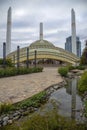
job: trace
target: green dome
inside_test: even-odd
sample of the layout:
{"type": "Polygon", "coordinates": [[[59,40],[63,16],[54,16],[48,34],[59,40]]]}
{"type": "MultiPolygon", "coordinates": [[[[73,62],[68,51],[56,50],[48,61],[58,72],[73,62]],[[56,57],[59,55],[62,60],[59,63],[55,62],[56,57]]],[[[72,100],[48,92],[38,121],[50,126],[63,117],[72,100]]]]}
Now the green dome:
{"type": "Polygon", "coordinates": [[[55,46],[50,42],[46,40],[38,40],[36,41],[31,44],[30,45],[31,50],[32,49],[41,48],[55,48],[55,46]]]}

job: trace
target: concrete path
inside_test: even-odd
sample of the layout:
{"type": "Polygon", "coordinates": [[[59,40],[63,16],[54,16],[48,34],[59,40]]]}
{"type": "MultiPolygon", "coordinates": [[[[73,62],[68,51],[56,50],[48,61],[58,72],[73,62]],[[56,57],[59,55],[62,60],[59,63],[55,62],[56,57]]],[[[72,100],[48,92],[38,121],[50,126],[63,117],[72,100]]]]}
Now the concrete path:
{"type": "Polygon", "coordinates": [[[30,74],[24,75],[16,76],[5,78],[0,78],[0,102],[10,102],[14,103],[22,100],[26,98],[30,97],[35,94],[39,92],[52,85],[57,84],[60,82],[64,81],[63,80],[59,75],[57,72],[57,69],[59,68],[54,67],[50,67],[48,68],[44,68],[43,72],[30,74]]]}

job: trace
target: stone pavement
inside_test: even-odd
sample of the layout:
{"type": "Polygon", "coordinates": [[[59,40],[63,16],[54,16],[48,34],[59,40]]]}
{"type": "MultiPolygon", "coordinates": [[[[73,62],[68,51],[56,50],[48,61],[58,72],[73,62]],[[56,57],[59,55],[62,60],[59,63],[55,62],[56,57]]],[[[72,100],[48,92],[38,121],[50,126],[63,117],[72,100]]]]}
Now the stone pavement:
{"type": "Polygon", "coordinates": [[[35,94],[47,88],[52,85],[57,84],[60,82],[64,81],[63,80],[59,74],[58,75],[57,70],[58,68],[56,67],[51,67],[47,68],[44,68],[43,72],[30,74],[17,76],[10,77],[4,78],[0,78],[0,102],[9,102],[14,103],[22,100],[26,98],[30,97],[35,94]]]}

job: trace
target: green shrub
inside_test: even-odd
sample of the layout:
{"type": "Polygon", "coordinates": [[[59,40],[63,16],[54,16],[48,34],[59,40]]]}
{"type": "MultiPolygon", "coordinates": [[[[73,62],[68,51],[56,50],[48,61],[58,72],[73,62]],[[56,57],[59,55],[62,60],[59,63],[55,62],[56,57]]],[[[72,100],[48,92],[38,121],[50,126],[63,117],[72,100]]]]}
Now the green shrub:
{"type": "Polygon", "coordinates": [[[76,66],[76,69],[83,70],[85,69],[85,66],[76,66]]]}
{"type": "Polygon", "coordinates": [[[87,91],[87,70],[86,73],[85,71],[81,77],[80,82],[79,80],[78,90],[83,93],[86,91],[87,91]]]}
{"type": "Polygon", "coordinates": [[[80,65],[78,66],[68,66],[68,70],[70,71],[74,69],[84,70],[85,68],[85,66],[80,65]]]}
{"type": "Polygon", "coordinates": [[[0,68],[0,77],[6,77],[11,76],[20,75],[32,73],[42,72],[43,68],[42,67],[32,68],[21,67],[17,69],[18,68],[12,67],[8,67],[10,68],[0,68]]]}
{"type": "Polygon", "coordinates": [[[73,66],[68,66],[68,69],[69,71],[75,69],[77,67],[73,66]]]}
{"type": "Polygon", "coordinates": [[[63,76],[66,77],[68,73],[68,68],[66,67],[60,67],[58,70],[58,71],[62,77],[63,76]]]}

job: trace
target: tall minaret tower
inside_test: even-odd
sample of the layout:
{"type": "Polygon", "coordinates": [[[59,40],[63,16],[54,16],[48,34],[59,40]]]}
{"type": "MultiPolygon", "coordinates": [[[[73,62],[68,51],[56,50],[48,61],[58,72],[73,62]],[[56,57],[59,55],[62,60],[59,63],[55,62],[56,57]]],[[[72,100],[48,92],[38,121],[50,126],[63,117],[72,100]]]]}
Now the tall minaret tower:
{"type": "Polygon", "coordinates": [[[73,8],[71,11],[71,24],[72,36],[72,54],[73,52],[76,56],[77,55],[77,51],[76,40],[76,30],[75,17],[75,12],[73,8]]]}
{"type": "Polygon", "coordinates": [[[9,7],[7,17],[7,27],[6,40],[6,55],[8,55],[11,51],[11,14],[12,12],[11,7],[9,7]]]}
{"type": "Polygon", "coordinates": [[[40,26],[40,40],[43,40],[43,23],[41,21],[40,26]]]}

